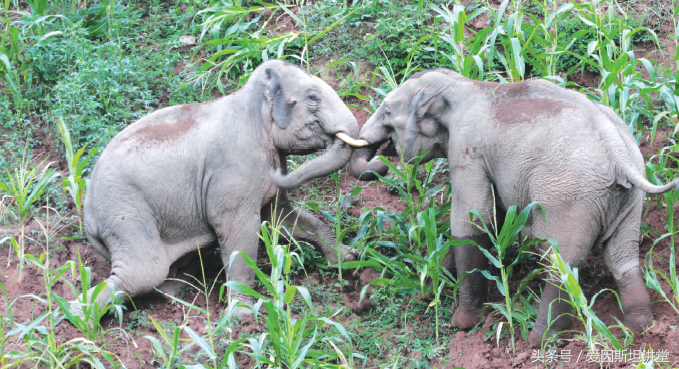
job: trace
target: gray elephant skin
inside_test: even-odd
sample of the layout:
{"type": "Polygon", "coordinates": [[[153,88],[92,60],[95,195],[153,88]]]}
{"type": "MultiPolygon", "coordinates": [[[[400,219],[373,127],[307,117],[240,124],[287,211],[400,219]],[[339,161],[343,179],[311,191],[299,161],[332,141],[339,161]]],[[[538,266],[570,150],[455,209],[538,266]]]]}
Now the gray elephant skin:
{"type": "MultiPolygon", "coordinates": [[[[159,110],[128,126],[109,143],[94,167],[84,202],[84,219],[87,238],[96,250],[111,262],[111,276],[104,281],[117,290],[132,296],[151,291],[157,287],[172,289],[171,281],[166,282],[198,247],[218,246],[225,266],[234,250],[245,252],[256,261],[260,227],[263,221],[272,219],[273,208],[286,225],[298,225],[292,236],[318,245],[331,264],[337,262],[336,237],[320,220],[292,206],[279,191],[296,187],[308,180],[335,172],[347,164],[353,150],[337,136],[350,140],[358,134],[357,121],[330,86],[294,65],[275,60],[263,63],[254,71],[245,86],[233,94],[205,103],[174,106],[159,110]],[[306,152],[327,148],[326,153],[305,163],[290,173],[286,174],[286,154],[306,152]]],[[[238,255],[228,274],[228,279],[253,286],[255,274],[238,255]]],[[[342,257],[354,258],[345,245],[340,245],[342,257]]],[[[106,301],[111,295],[106,288],[97,300],[106,301]]],[[[241,301],[251,305],[252,301],[241,295],[241,301]]]]}
{"type": "MultiPolygon", "coordinates": [[[[479,209],[488,225],[495,205],[500,213],[512,204],[522,209],[535,200],[544,206],[544,218],[538,207],[534,208],[523,232],[531,237],[552,238],[559,243],[562,256],[572,267],[581,268],[594,245],[602,244],[605,264],[616,280],[624,312],[624,324],[635,332],[651,325],[653,318],[649,297],[643,281],[639,264],[639,235],[644,192],[656,194],[676,188],[678,181],[662,186],[654,186],[645,179],[643,158],[629,129],[611,109],[589,100],[582,94],[562,88],[542,79],[508,84],[473,81],[445,68],[416,74],[389,94],[361,130],[356,145],[365,147],[355,150],[350,161],[352,175],[365,180],[376,179],[371,170],[384,175],[388,169],[379,161],[370,161],[381,144],[391,139],[398,154],[410,161],[421,150],[428,153],[422,163],[434,158],[448,158],[452,191],[451,236],[458,240],[472,240],[482,247],[491,247],[490,239],[469,221],[469,211],[479,209]]],[[[571,311],[565,294],[557,285],[546,283],[529,343],[537,347],[551,333],[562,331],[568,327],[569,317],[554,318],[571,311]],[[547,321],[550,302],[552,323],[547,321]]],[[[452,318],[453,325],[468,330],[480,321],[480,312],[487,298],[487,281],[479,272],[466,275],[459,287],[459,305],[452,318]]],[[[454,246],[449,270],[455,268],[459,277],[462,272],[489,267],[486,259],[476,245],[454,246]]]]}

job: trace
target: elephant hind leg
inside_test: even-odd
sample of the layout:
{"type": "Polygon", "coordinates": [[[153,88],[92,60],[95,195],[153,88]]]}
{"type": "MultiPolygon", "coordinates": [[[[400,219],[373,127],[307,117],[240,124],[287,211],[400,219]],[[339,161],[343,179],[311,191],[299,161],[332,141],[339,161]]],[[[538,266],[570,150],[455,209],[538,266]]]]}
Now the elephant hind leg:
{"type": "Polygon", "coordinates": [[[639,233],[640,225],[639,212],[631,211],[621,223],[610,238],[604,242],[603,249],[604,262],[615,278],[622,304],[625,326],[635,332],[639,332],[652,324],[653,318],[650,299],[643,280],[639,262],[639,233]]]}
{"type": "MultiPolygon", "coordinates": [[[[171,263],[166,254],[166,246],[161,239],[152,217],[145,217],[143,211],[134,216],[128,216],[123,223],[116,224],[114,229],[123,230],[107,237],[106,243],[110,252],[111,262],[111,274],[104,282],[115,291],[131,297],[138,294],[150,292],[164,282],[168,274],[171,263]]],[[[111,297],[109,288],[105,288],[94,301],[103,304],[111,297]]],[[[96,285],[87,292],[89,301],[96,285]]]]}
{"type": "MultiPolygon", "coordinates": [[[[558,242],[561,256],[572,268],[580,268],[584,265],[596,238],[596,232],[592,232],[590,225],[595,223],[590,221],[584,222],[567,216],[560,219],[554,219],[547,225],[541,222],[536,225],[536,237],[543,238],[553,238],[558,242]]],[[[535,347],[540,347],[544,339],[548,339],[552,335],[567,330],[570,326],[570,315],[572,311],[569,294],[565,290],[560,281],[548,280],[545,285],[538,309],[537,317],[529,337],[529,343],[535,347]]],[[[549,244],[545,244],[540,248],[545,251],[549,248],[549,244]]],[[[572,212],[576,218],[579,212],[572,212]]]]}

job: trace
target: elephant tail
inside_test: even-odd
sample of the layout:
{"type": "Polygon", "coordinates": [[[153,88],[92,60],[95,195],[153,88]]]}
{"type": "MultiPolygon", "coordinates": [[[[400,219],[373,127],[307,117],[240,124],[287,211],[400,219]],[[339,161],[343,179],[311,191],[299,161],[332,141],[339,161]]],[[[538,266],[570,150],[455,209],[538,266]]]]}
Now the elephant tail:
{"type": "Polygon", "coordinates": [[[652,194],[658,194],[667,192],[673,189],[679,190],[679,178],[674,180],[667,184],[659,186],[651,183],[641,174],[637,171],[632,169],[633,170],[625,170],[625,177],[627,181],[636,187],[647,193],[652,194]]]}

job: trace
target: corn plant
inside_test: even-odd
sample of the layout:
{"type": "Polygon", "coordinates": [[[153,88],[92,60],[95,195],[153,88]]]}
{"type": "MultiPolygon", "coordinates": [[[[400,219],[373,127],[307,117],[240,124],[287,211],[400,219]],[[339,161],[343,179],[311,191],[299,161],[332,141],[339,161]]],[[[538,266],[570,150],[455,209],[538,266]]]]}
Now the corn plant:
{"type": "MultiPolygon", "coordinates": [[[[16,343],[23,342],[21,346],[24,350],[17,349],[10,352],[3,357],[11,362],[3,362],[3,368],[20,367],[24,365],[32,365],[53,368],[64,368],[76,366],[83,362],[99,368],[104,367],[104,362],[110,365],[111,369],[123,367],[116,355],[104,348],[116,340],[115,338],[101,346],[87,338],[77,338],[64,342],[55,335],[55,327],[65,318],[62,311],[69,315],[68,306],[64,310],[63,299],[54,293],[52,289],[55,284],[62,280],[67,282],[65,275],[69,273],[75,275],[76,264],[70,261],[54,269],[51,268],[50,249],[50,241],[52,233],[49,228],[50,223],[49,214],[50,208],[46,207],[46,218],[44,224],[36,219],[46,238],[44,252],[37,256],[27,254],[26,258],[27,262],[37,267],[42,273],[45,293],[40,295],[28,294],[20,298],[30,298],[37,302],[45,304],[47,308],[45,312],[27,324],[11,322],[14,326],[1,341],[3,345],[9,337],[16,337],[16,343]],[[54,308],[55,303],[59,306],[54,308]]],[[[8,309],[11,318],[11,304],[8,309]]]]}
{"type": "MultiPolygon", "coordinates": [[[[209,364],[197,364],[189,366],[180,366],[188,369],[193,368],[209,369],[236,368],[234,353],[242,348],[242,343],[247,339],[243,338],[236,340],[229,340],[229,345],[223,356],[223,360],[218,361],[218,351],[216,345],[220,342],[219,334],[226,332],[231,337],[232,333],[231,324],[235,316],[234,312],[240,305],[238,300],[230,301],[230,303],[222,313],[220,318],[214,323],[210,312],[209,297],[214,290],[217,283],[216,279],[210,284],[207,280],[200,248],[197,248],[201,269],[201,278],[192,277],[192,282],[183,281],[188,285],[199,291],[205,298],[206,304],[205,308],[197,306],[194,301],[188,302],[166,293],[164,293],[168,298],[188,308],[205,316],[206,328],[206,335],[200,335],[188,326],[189,315],[185,312],[183,324],[173,327],[171,331],[171,336],[166,333],[163,328],[153,317],[149,316],[152,323],[157,329],[163,341],[153,336],[144,336],[151,341],[156,355],[162,360],[163,366],[169,369],[181,359],[181,354],[188,351],[195,345],[199,347],[202,353],[206,354],[209,360],[209,364]],[[182,331],[187,333],[190,339],[181,339],[180,335],[182,331]],[[180,344],[184,342],[188,343],[181,348],[180,344]]],[[[219,301],[221,302],[223,297],[224,289],[220,289],[219,301]]]]}
{"type": "Polygon", "coordinates": [[[4,285],[0,281],[0,290],[2,290],[3,295],[6,308],[6,312],[4,316],[0,317],[0,365],[7,365],[6,350],[11,337],[8,333],[9,329],[11,329],[14,323],[14,318],[12,308],[13,303],[10,303],[8,295],[4,285]]]}
{"type": "Polygon", "coordinates": [[[440,15],[449,25],[450,34],[442,34],[441,38],[453,48],[453,53],[446,56],[452,64],[454,69],[462,75],[468,78],[480,80],[484,80],[485,74],[484,70],[483,53],[488,50],[488,46],[485,42],[486,36],[495,29],[490,27],[480,31],[465,42],[465,27],[467,22],[488,11],[488,7],[480,7],[474,10],[471,14],[467,15],[464,10],[464,6],[458,4],[454,5],[452,11],[445,7],[441,7],[430,2],[429,7],[440,15]]]}
{"type": "MultiPolygon", "coordinates": [[[[646,286],[658,292],[664,301],[667,302],[679,315],[679,277],[677,273],[675,238],[677,232],[674,215],[676,206],[679,201],[679,191],[672,191],[662,194],[665,201],[665,207],[659,200],[658,203],[660,210],[666,208],[667,214],[663,213],[663,217],[667,226],[666,232],[659,235],[653,243],[653,247],[646,256],[645,261],[645,270],[644,277],[646,286]],[[659,257],[653,250],[656,244],[664,240],[669,245],[668,272],[665,273],[653,267],[653,256],[659,257]],[[666,281],[670,289],[670,295],[663,289],[659,277],[666,281]]],[[[669,167],[668,158],[672,158],[670,155],[664,155],[664,150],[659,156],[659,164],[652,164],[652,158],[646,166],[647,172],[651,181],[658,184],[660,181],[656,175],[662,173],[668,178],[673,178],[672,170],[669,167]]]]}
{"type": "Polygon", "coordinates": [[[70,302],[59,296],[54,296],[55,302],[58,304],[66,318],[72,324],[81,332],[88,341],[98,344],[102,342],[108,333],[114,330],[124,331],[120,328],[105,329],[101,323],[101,319],[106,315],[110,313],[115,313],[119,321],[119,326],[122,326],[123,311],[124,307],[121,303],[122,297],[122,291],[114,291],[113,287],[104,282],[97,284],[91,292],[91,268],[83,265],[80,254],[78,249],[78,258],[77,265],[82,293],[80,293],[77,287],[67,279],[63,280],[70,288],[74,295],[79,297],[74,301],[70,302]],[[106,301],[102,302],[96,300],[105,289],[109,289],[110,298],[106,301]]]}
{"type": "MultiPolygon", "coordinates": [[[[532,210],[535,205],[542,207],[538,202],[532,202],[517,214],[517,208],[513,205],[508,208],[502,228],[498,231],[496,222],[490,224],[486,223],[483,216],[479,210],[475,210],[469,213],[470,222],[478,227],[488,235],[497,253],[497,258],[483,247],[479,246],[480,250],[493,265],[500,270],[500,277],[494,276],[487,271],[480,271],[487,278],[495,281],[500,292],[505,298],[505,304],[490,304],[503,315],[507,322],[511,336],[511,344],[513,352],[515,352],[514,325],[515,305],[523,289],[532,278],[542,270],[538,269],[533,270],[521,283],[514,295],[510,294],[508,283],[513,274],[513,268],[519,263],[520,259],[528,248],[543,240],[535,239],[528,243],[524,242],[520,234],[525,225],[532,210]],[[517,257],[508,263],[504,260],[518,238],[519,243],[517,257]],[[477,217],[481,225],[474,221],[477,217]]],[[[525,339],[524,330],[526,325],[522,323],[522,334],[525,339]]],[[[502,329],[502,323],[498,328],[498,338],[502,329]]]]}
{"type": "MultiPolygon", "coordinates": [[[[7,212],[14,220],[19,228],[19,237],[18,242],[12,242],[13,247],[19,259],[19,266],[20,274],[19,281],[21,281],[24,263],[25,243],[25,227],[32,218],[37,209],[35,205],[42,197],[48,186],[53,180],[59,176],[59,173],[54,170],[49,168],[49,163],[40,173],[35,165],[32,170],[28,170],[28,159],[26,153],[28,142],[27,142],[21,162],[19,166],[14,168],[14,173],[7,171],[9,182],[5,183],[0,182],[0,189],[12,197],[15,206],[7,212]]],[[[44,166],[45,160],[39,164],[44,166]]],[[[8,257],[8,263],[12,260],[8,257]]]]}
{"type": "MultiPolygon", "coordinates": [[[[573,4],[567,3],[557,7],[555,3],[549,5],[547,1],[541,2],[534,0],[532,1],[543,9],[543,15],[542,20],[532,14],[528,14],[533,22],[526,22],[521,25],[524,35],[529,35],[523,44],[521,51],[527,56],[526,62],[534,68],[532,73],[542,76],[543,78],[561,81],[562,77],[557,76],[557,62],[560,57],[572,53],[570,49],[577,38],[586,33],[585,30],[577,32],[569,39],[558,42],[558,25],[562,20],[570,15],[574,7],[573,4]]],[[[577,65],[572,67],[570,71],[566,71],[566,76],[577,67],[577,65]]]]}
{"type": "Polygon", "coordinates": [[[97,152],[97,148],[91,149],[86,157],[81,158],[89,142],[75,152],[73,146],[68,128],[62,118],[58,117],[57,126],[63,143],[65,148],[65,152],[68,168],[68,175],[62,178],[62,184],[64,192],[70,195],[76,206],[79,219],[79,233],[81,236],[83,232],[82,225],[82,215],[83,197],[86,190],[89,179],[83,176],[86,167],[89,161],[97,152]]]}
{"type": "MultiPolygon", "coordinates": [[[[553,247],[547,252],[549,260],[548,270],[550,274],[550,280],[546,283],[552,283],[558,285],[567,293],[568,301],[575,313],[570,314],[579,320],[585,328],[585,332],[577,332],[580,338],[587,342],[589,350],[596,350],[598,345],[608,349],[612,347],[617,350],[622,350],[631,344],[634,335],[616,318],[618,324],[608,327],[598,318],[592,308],[597,297],[603,292],[610,291],[615,295],[619,306],[622,311],[620,299],[616,291],[608,289],[604,289],[596,293],[589,302],[585,296],[578,282],[578,268],[574,269],[561,258],[558,244],[554,239],[540,241],[549,241],[553,247]],[[610,330],[615,327],[623,329],[624,339],[622,344],[610,330]]],[[[543,350],[555,337],[543,337],[543,350]]],[[[551,317],[551,306],[548,315],[548,321],[553,323],[558,317],[551,317]]]]}
{"type": "Polygon", "coordinates": [[[335,360],[340,360],[347,368],[353,368],[355,358],[364,358],[353,351],[351,337],[341,325],[327,318],[317,316],[308,291],[305,287],[292,285],[288,277],[294,256],[290,251],[290,246],[278,243],[283,226],[273,218],[272,223],[264,222],[261,227],[260,238],[266,246],[267,254],[271,263],[271,273],[267,276],[246,253],[235,252],[231,257],[230,265],[239,254],[255,272],[258,279],[264,286],[270,297],[266,297],[248,286],[234,281],[227,282],[224,286],[258,300],[253,307],[255,317],[259,316],[259,309],[263,306],[267,313],[266,319],[270,348],[262,336],[261,340],[249,339],[253,352],[247,354],[255,359],[259,365],[264,364],[276,367],[298,368],[304,366],[324,366],[335,360]],[[300,318],[293,318],[291,307],[297,293],[306,305],[300,318]],[[319,332],[327,325],[336,327],[341,336],[335,337],[317,338],[319,332]],[[314,346],[323,343],[331,346],[335,353],[314,349],[314,346]],[[345,353],[339,348],[340,343],[349,351],[345,353]]]}

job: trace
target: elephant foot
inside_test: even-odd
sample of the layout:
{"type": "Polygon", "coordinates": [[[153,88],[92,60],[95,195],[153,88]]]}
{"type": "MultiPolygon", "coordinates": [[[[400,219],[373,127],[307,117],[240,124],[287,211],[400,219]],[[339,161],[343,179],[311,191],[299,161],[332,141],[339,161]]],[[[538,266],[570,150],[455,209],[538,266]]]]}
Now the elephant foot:
{"type": "Polygon", "coordinates": [[[530,333],[528,341],[529,345],[535,348],[541,348],[543,341],[543,336],[545,342],[551,337],[558,334],[558,333],[570,329],[570,320],[561,318],[552,324],[549,330],[545,328],[541,328],[538,322],[535,323],[533,328],[530,333]],[[545,331],[547,332],[545,335],[545,331]]]}
{"type": "Polygon", "coordinates": [[[645,306],[632,309],[625,309],[623,322],[625,326],[634,332],[638,333],[651,326],[653,321],[653,314],[650,307],[645,306]]]}
{"type": "MultiPolygon", "coordinates": [[[[342,258],[343,262],[353,261],[358,259],[359,253],[357,249],[352,249],[344,244],[340,244],[340,254],[342,258]]],[[[329,265],[336,265],[338,262],[337,254],[335,250],[329,252],[325,251],[326,252],[325,256],[328,260],[329,265]]]]}
{"type": "MultiPolygon", "coordinates": [[[[530,332],[528,342],[531,347],[536,348],[541,348],[542,344],[544,331],[543,332],[539,332],[534,329],[530,332]]],[[[544,338],[548,338],[551,334],[547,334],[544,338]]]]}
{"type": "Polygon", "coordinates": [[[238,300],[238,305],[232,309],[232,314],[237,316],[240,315],[253,315],[254,313],[253,307],[254,303],[252,296],[246,295],[232,290],[232,295],[229,302],[229,308],[233,304],[238,300]]]}
{"type": "Polygon", "coordinates": [[[454,312],[452,319],[451,325],[460,329],[465,330],[471,329],[479,323],[481,322],[480,310],[471,312],[466,311],[459,309],[454,312]]]}

